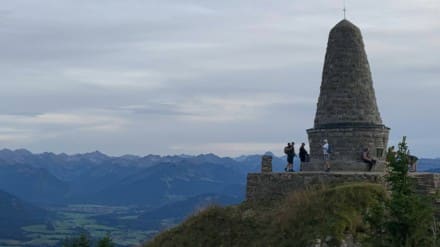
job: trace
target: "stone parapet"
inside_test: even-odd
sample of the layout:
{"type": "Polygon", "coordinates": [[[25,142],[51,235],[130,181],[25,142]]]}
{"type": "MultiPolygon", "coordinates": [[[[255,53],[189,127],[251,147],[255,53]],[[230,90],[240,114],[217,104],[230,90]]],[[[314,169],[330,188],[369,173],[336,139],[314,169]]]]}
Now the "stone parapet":
{"type": "MultiPolygon", "coordinates": [[[[278,200],[284,198],[291,192],[297,190],[319,185],[332,185],[353,182],[363,182],[380,183],[385,184],[385,173],[379,172],[332,172],[328,173],[324,172],[302,172],[298,173],[249,173],[247,177],[246,200],[250,202],[278,200]]],[[[414,177],[416,181],[416,189],[418,193],[426,195],[434,195],[440,187],[440,174],[432,173],[413,173],[409,175],[414,177]]]]}
{"type": "Polygon", "coordinates": [[[412,173],[411,176],[415,177],[416,183],[416,189],[419,193],[429,195],[436,195],[440,186],[440,174],[434,173],[412,173]]]}

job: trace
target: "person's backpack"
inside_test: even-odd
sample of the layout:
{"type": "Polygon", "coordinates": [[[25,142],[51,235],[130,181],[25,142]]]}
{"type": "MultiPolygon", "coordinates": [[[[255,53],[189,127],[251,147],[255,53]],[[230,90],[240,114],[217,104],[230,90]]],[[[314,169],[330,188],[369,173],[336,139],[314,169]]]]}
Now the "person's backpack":
{"type": "Polygon", "coordinates": [[[332,153],[333,149],[332,151],[332,147],[329,143],[328,145],[328,149],[327,152],[330,153],[332,153]]]}
{"type": "Polygon", "coordinates": [[[289,148],[287,145],[284,149],[284,153],[287,154],[289,154],[289,148]]]}

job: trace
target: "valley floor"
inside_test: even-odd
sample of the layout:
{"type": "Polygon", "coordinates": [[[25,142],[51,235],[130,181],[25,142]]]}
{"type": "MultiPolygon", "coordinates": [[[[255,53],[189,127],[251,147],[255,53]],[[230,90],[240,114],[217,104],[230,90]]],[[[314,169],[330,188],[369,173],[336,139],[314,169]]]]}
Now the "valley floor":
{"type": "MultiPolygon", "coordinates": [[[[138,208],[124,207],[118,207],[99,205],[69,205],[65,207],[58,207],[50,208],[50,211],[55,212],[56,217],[51,221],[45,224],[33,225],[29,225],[22,228],[26,239],[22,240],[0,239],[0,246],[5,247],[40,246],[59,246],[59,243],[65,239],[76,236],[85,231],[95,238],[103,238],[106,234],[110,234],[114,242],[121,246],[128,246],[137,245],[150,238],[158,233],[158,229],[140,229],[136,227],[130,227],[129,222],[136,220],[138,215],[144,211],[138,208]]],[[[161,227],[164,229],[176,224],[173,219],[163,219],[161,227]]]]}

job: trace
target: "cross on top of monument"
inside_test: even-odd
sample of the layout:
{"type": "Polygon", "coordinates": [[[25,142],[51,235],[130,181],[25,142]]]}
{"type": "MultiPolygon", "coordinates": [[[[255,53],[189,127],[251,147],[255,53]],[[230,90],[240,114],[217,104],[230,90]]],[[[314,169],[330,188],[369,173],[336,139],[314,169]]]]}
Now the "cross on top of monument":
{"type": "Polygon", "coordinates": [[[346,19],[346,10],[347,12],[346,5],[346,1],[344,0],[344,6],[343,10],[344,14],[344,19],[346,19]]]}

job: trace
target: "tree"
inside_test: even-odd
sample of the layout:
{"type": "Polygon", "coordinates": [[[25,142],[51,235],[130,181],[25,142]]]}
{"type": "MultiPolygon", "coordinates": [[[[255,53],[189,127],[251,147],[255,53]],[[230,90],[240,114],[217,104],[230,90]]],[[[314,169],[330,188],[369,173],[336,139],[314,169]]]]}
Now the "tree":
{"type": "MultiPolygon", "coordinates": [[[[114,247],[115,245],[113,241],[109,235],[107,235],[98,241],[97,244],[91,244],[92,241],[90,239],[92,238],[86,233],[88,232],[82,232],[79,236],[72,238],[65,239],[62,243],[61,247],[90,247],[94,246],[99,247],[114,247]]],[[[96,243],[97,242],[93,241],[94,242],[96,243]]]]}
{"type": "Polygon", "coordinates": [[[105,237],[99,240],[97,247],[114,247],[114,244],[110,236],[108,235],[105,236],[105,237]]]}
{"type": "Polygon", "coordinates": [[[62,246],[65,247],[91,247],[90,241],[89,238],[85,232],[82,232],[79,237],[76,237],[72,239],[67,239],[63,241],[62,246]]]}
{"type": "Polygon", "coordinates": [[[416,246],[436,246],[436,234],[433,229],[435,229],[435,222],[432,198],[416,194],[414,178],[410,177],[408,173],[409,155],[409,151],[406,142],[406,137],[403,137],[396,152],[391,148],[388,153],[387,157],[388,167],[388,173],[386,177],[391,193],[390,199],[374,208],[368,218],[372,229],[370,242],[375,246],[415,247],[416,246]]]}

